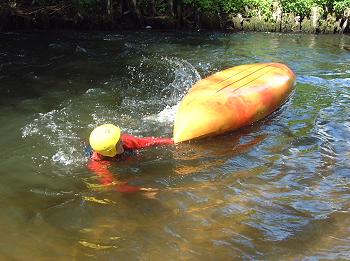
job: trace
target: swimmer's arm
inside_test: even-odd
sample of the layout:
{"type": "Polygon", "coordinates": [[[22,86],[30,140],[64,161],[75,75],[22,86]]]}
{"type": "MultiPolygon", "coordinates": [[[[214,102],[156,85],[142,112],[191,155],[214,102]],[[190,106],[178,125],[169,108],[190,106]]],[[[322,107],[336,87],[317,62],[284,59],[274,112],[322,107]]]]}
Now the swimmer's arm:
{"type": "Polygon", "coordinates": [[[89,170],[90,170],[98,176],[100,181],[102,185],[115,185],[118,192],[125,193],[130,193],[145,190],[145,188],[141,188],[136,186],[131,186],[126,183],[128,182],[121,182],[116,180],[113,173],[107,168],[110,166],[110,162],[106,161],[102,161],[90,160],[87,166],[89,170]]]}
{"type": "Polygon", "coordinates": [[[169,145],[174,144],[174,142],[172,138],[165,138],[149,137],[145,137],[141,138],[126,134],[123,134],[122,138],[124,146],[129,149],[140,149],[152,146],[163,145],[169,145]]]}

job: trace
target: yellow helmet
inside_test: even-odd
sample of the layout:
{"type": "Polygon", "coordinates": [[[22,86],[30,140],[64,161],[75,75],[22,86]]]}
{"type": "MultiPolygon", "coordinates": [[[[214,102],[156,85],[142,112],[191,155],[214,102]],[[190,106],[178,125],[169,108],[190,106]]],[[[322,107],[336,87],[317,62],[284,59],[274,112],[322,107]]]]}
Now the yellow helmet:
{"type": "Polygon", "coordinates": [[[120,128],[112,124],[104,124],[95,128],[91,133],[89,138],[89,142],[93,150],[100,154],[104,156],[112,157],[116,155],[117,153],[116,146],[120,139],[121,133],[121,132],[120,128]]]}

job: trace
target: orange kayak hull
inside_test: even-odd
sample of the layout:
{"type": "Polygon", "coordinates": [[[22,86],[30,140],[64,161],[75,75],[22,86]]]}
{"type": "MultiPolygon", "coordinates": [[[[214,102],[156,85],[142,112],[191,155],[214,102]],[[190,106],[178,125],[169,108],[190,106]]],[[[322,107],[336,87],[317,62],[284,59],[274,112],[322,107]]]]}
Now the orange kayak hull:
{"type": "Polygon", "coordinates": [[[246,126],[267,116],[280,107],[287,99],[295,85],[296,76],[292,70],[284,64],[276,63],[260,63],[237,66],[221,71],[195,83],[181,102],[175,118],[173,136],[175,143],[211,136],[222,134],[246,126]]]}

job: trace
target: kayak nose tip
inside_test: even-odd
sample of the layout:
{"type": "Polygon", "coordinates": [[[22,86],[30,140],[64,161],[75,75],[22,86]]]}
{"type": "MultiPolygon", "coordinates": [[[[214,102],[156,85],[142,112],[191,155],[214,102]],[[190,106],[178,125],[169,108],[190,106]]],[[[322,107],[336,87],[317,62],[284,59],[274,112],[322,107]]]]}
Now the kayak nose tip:
{"type": "Polygon", "coordinates": [[[204,107],[200,106],[190,108],[186,108],[178,113],[174,123],[174,130],[173,134],[174,142],[177,143],[197,138],[201,136],[206,133],[206,126],[210,125],[209,122],[211,118],[208,114],[208,109],[204,107]]]}

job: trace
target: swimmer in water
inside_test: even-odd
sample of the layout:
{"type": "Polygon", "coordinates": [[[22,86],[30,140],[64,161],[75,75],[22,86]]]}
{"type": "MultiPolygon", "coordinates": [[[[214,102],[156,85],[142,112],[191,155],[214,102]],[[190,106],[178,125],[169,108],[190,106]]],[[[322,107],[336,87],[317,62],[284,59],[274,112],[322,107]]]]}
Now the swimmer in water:
{"type": "Polygon", "coordinates": [[[90,159],[88,163],[88,168],[98,176],[99,176],[103,185],[110,185],[115,184],[118,191],[122,192],[151,191],[154,189],[128,185],[127,182],[120,182],[116,180],[112,172],[108,168],[113,161],[118,161],[130,159],[131,157],[136,155],[137,150],[153,146],[174,144],[173,138],[167,138],[145,137],[141,138],[126,134],[122,134],[120,128],[112,124],[104,124],[95,128],[90,134],[89,141],[91,148],[87,150],[90,159]]]}

